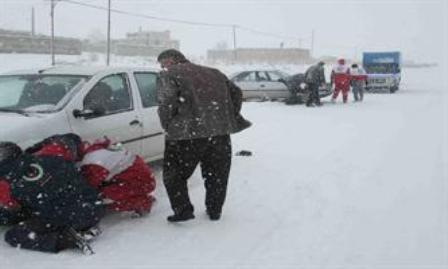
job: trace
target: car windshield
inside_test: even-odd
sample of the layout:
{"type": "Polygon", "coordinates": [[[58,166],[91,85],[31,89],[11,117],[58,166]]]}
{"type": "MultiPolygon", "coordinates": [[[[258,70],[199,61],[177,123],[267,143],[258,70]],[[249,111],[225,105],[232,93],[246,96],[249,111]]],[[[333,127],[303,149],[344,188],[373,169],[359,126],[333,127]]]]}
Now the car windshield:
{"type": "Polygon", "coordinates": [[[52,75],[34,74],[32,75],[10,75],[0,76],[0,111],[19,112],[41,112],[41,113],[57,111],[66,104],[69,100],[67,100],[71,93],[82,86],[89,78],[88,76],[68,75],[52,75]]]}

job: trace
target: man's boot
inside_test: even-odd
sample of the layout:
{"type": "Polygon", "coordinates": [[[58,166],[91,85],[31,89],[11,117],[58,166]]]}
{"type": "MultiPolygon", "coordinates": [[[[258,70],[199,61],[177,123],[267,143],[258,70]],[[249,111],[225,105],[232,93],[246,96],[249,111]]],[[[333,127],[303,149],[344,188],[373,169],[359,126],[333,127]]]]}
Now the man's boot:
{"type": "Polygon", "coordinates": [[[185,212],[180,213],[182,214],[175,214],[167,217],[167,221],[172,222],[178,222],[187,221],[191,219],[194,219],[195,217],[193,213],[194,212],[187,211],[185,212]]]}

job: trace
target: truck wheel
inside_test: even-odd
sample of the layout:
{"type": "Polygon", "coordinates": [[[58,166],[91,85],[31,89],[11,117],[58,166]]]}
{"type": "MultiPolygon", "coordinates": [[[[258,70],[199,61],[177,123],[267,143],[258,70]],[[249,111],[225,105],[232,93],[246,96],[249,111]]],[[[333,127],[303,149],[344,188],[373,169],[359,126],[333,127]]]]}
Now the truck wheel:
{"type": "Polygon", "coordinates": [[[399,88],[395,86],[390,88],[390,92],[391,94],[396,92],[398,89],[399,88]]]}

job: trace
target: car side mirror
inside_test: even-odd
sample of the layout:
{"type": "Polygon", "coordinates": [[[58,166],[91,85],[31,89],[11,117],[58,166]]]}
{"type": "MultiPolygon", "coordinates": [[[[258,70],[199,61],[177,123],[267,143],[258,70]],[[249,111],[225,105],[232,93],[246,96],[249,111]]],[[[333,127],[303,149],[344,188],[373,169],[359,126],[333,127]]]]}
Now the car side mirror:
{"type": "Polygon", "coordinates": [[[89,109],[85,109],[81,110],[77,109],[73,110],[73,116],[76,118],[88,118],[101,116],[105,114],[106,114],[106,112],[104,108],[100,107],[95,107],[97,108],[89,109]]]}

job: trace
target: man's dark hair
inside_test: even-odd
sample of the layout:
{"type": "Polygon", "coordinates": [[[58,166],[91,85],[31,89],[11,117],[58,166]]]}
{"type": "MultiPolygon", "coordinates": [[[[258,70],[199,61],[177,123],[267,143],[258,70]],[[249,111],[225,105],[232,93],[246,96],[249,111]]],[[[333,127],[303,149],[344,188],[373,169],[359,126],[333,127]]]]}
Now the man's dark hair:
{"type": "Polygon", "coordinates": [[[358,68],[358,65],[356,64],[352,64],[352,66],[350,67],[354,68],[358,68]]]}
{"type": "Polygon", "coordinates": [[[324,61],[320,61],[319,60],[318,65],[323,66],[325,65],[325,62],[324,61]]]}
{"type": "Polygon", "coordinates": [[[171,59],[176,63],[181,63],[188,62],[188,61],[184,55],[179,51],[175,49],[169,49],[160,53],[157,59],[158,62],[160,62],[165,59],[171,59]]]}

